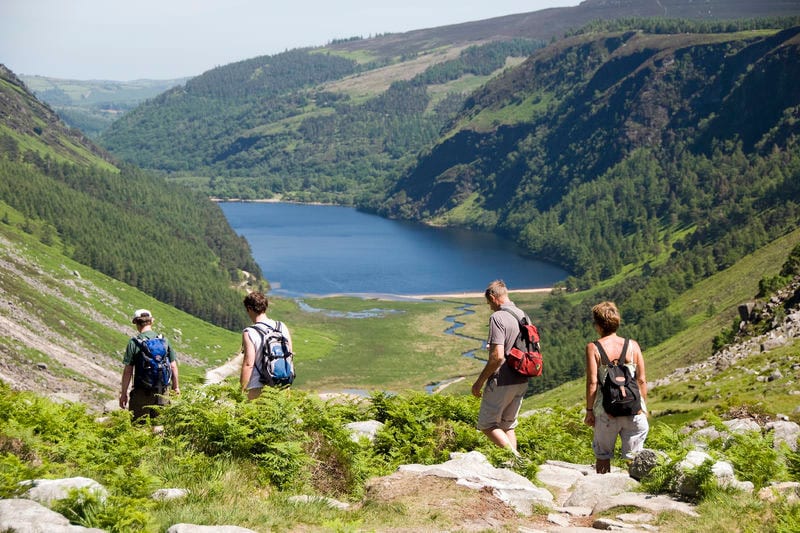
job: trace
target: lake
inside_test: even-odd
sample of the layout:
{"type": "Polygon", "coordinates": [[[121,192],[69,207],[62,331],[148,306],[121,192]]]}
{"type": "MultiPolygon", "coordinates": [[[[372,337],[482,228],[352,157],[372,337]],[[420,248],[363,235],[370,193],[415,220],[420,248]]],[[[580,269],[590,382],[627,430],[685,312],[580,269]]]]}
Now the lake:
{"type": "Polygon", "coordinates": [[[407,295],[482,292],[493,279],[503,279],[511,290],[527,288],[547,288],[570,275],[559,267],[522,256],[514,243],[491,234],[448,228],[434,228],[419,224],[386,219],[350,208],[337,206],[255,202],[222,202],[220,206],[233,229],[248,240],[256,260],[270,284],[272,293],[293,297],[341,294],[368,295],[407,295]]]}

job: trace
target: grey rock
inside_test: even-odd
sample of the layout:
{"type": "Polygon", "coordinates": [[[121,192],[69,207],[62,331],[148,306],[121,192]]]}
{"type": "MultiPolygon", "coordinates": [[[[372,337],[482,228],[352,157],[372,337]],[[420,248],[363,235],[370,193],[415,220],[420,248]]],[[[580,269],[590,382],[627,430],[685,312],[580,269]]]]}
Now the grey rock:
{"type": "Polygon", "coordinates": [[[495,496],[521,513],[527,515],[531,515],[533,505],[543,505],[551,508],[553,501],[553,495],[545,489],[537,487],[526,478],[508,469],[496,468],[491,465],[484,455],[476,451],[465,453],[452,453],[450,460],[444,463],[435,465],[401,465],[397,471],[410,472],[447,478],[456,479],[459,485],[480,490],[489,488],[495,496]]]}
{"type": "Polygon", "coordinates": [[[373,442],[377,433],[384,425],[383,423],[375,420],[371,420],[367,421],[361,421],[349,423],[345,426],[351,433],[351,439],[355,442],[359,442],[361,438],[366,438],[369,442],[373,442]]]}
{"type": "Polygon", "coordinates": [[[189,523],[179,523],[181,524],[176,524],[167,529],[166,533],[257,533],[256,531],[241,527],[229,525],[212,526],[188,524],[189,523]]]}
{"type": "Polygon", "coordinates": [[[24,493],[24,497],[48,506],[53,501],[68,498],[70,490],[77,489],[86,489],[93,493],[103,502],[107,496],[107,489],[92,479],[83,477],[72,477],[74,478],[52,479],[40,479],[24,481],[20,484],[31,487],[24,493]]]}
{"type": "Polygon", "coordinates": [[[755,421],[746,417],[745,419],[739,419],[727,420],[723,422],[730,432],[736,434],[746,433],[752,431],[761,432],[761,426],[755,421]]]}
{"type": "Polygon", "coordinates": [[[71,525],[67,518],[35,501],[28,499],[2,499],[0,503],[0,531],[9,531],[17,533],[105,533],[100,529],[71,525]]]}
{"type": "Polygon", "coordinates": [[[632,490],[640,484],[626,473],[609,473],[607,474],[594,474],[585,476],[576,483],[572,493],[563,504],[567,506],[590,507],[594,508],[601,501],[611,496],[632,490]]]}
{"type": "Polygon", "coordinates": [[[649,449],[643,449],[637,454],[629,465],[628,472],[633,479],[640,480],[646,477],[662,460],[666,458],[666,454],[662,452],[649,449]]]}
{"type": "Polygon", "coordinates": [[[776,503],[780,499],[785,498],[787,503],[792,504],[796,504],[800,502],[800,483],[796,482],[781,482],[779,483],[774,483],[766,487],[763,487],[758,493],[758,497],[762,500],[772,503],[776,503]]]}
{"type": "Polygon", "coordinates": [[[617,519],[623,522],[628,523],[647,523],[651,522],[655,519],[654,515],[650,513],[643,512],[641,513],[625,513],[617,515],[617,519]]]}
{"type": "Polygon", "coordinates": [[[341,510],[347,510],[351,508],[350,504],[331,498],[318,496],[300,495],[290,497],[288,501],[295,503],[313,503],[318,502],[333,508],[341,510]]]}
{"type": "Polygon", "coordinates": [[[617,507],[634,507],[655,513],[659,513],[673,511],[678,512],[692,516],[699,516],[694,506],[688,503],[676,500],[666,495],[653,495],[637,492],[624,492],[601,500],[594,508],[593,512],[598,513],[617,507]]]}
{"type": "Polygon", "coordinates": [[[549,513],[547,516],[547,521],[562,527],[567,527],[570,525],[570,521],[568,517],[557,513],[549,513]]]}
{"type": "Polygon", "coordinates": [[[547,487],[563,490],[570,489],[578,480],[583,478],[585,474],[578,470],[557,465],[547,462],[539,466],[536,479],[547,487]]]}
{"type": "Polygon", "coordinates": [[[165,501],[183,498],[189,495],[189,491],[187,489],[175,488],[165,488],[156,490],[152,493],[151,498],[158,501],[165,501]]]}
{"type": "Polygon", "coordinates": [[[766,423],[765,430],[773,432],[773,444],[776,449],[780,448],[781,444],[785,444],[793,451],[797,451],[797,441],[800,434],[800,425],[794,422],[782,420],[766,423]]]}

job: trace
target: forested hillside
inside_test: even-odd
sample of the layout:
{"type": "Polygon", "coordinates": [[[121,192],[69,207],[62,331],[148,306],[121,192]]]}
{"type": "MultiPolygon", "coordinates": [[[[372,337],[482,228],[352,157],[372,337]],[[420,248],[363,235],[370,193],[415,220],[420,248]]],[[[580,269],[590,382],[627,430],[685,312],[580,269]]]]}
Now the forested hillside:
{"type": "Polygon", "coordinates": [[[667,312],[669,303],[697,282],[736,263],[740,258],[797,227],[800,216],[800,156],[797,118],[800,111],[800,27],[768,30],[773,22],[723,26],[674,21],[633,20],[592,27],[533,55],[530,59],[473,94],[449,131],[395,186],[388,201],[379,208],[384,215],[464,225],[501,232],[523,244],[532,254],[562,264],[575,274],[565,283],[565,289],[593,289],[580,303],[556,296],[546,303],[541,322],[556,353],[550,375],[534,386],[547,388],[564,375],[578,376],[583,369],[567,355],[581,352],[581,335],[571,327],[585,317],[592,302],[605,297],[621,303],[629,334],[652,347],[686,326],[681,316],[667,312]]]}
{"type": "Polygon", "coordinates": [[[377,58],[364,64],[325,50],[296,50],[273,56],[261,57],[214,69],[147,103],[116,122],[102,138],[102,143],[117,155],[145,167],[192,175],[210,176],[207,193],[220,197],[262,198],[284,193],[296,199],[352,203],[363,195],[374,197],[386,190],[386,183],[410,163],[418,150],[434,141],[441,129],[466,98],[462,93],[443,91],[429,95],[427,86],[442,86],[466,76],[484,79],[505,65],[507,57],[525,57],[542,43],[518,40],[469,48],[442,62],[423,60],[430,65],[412,78],[398,81],[384,80],[389,89],[364,97],[330,85],[347,76],[375,76],[376,68],[388,62],[377,58]]]}
{"type": "Polygon", "coordinates": [[[241,296],[231,285],[239,282],[244,270],[257,282],[262,274],[251,255],[248,243],[232,231],[220,209],[201,194],[189,191],[128,165],[116,166],[111,158],[74,130],[67,129],[49,108],[36,101],[13,73],[0,67],[0,199],[26,216],[23,228],[47,244],[60,243],[68,255],[84,264],[140,289],[164,302],[221,326],[237,329],[242,325],[241,296]]]}
{"type": "Polygon", "coordinates": [[[278,55],[252,58],[213,69],[143,105],[114,123],[99,141],[115,155],[142,167],[166,171],[212,196],[227,198],[264,198],[279,195],[287,199],[367,206],[382,198],[406,169],[414,165],[417,153],[429,147],[458,112],[469,95],[492,78],[528,57],[533,50],[592,21],[631,16],[717,20],[724,18],[800,13],[800,6],[774,0],[754,4],[737,0],[709,0],[701,6],[688,0],[628,0],[622,1],[588,0],[575,7],[551,9],[405,33],[339,39],[323,47],[289,51],[278,55]]]}

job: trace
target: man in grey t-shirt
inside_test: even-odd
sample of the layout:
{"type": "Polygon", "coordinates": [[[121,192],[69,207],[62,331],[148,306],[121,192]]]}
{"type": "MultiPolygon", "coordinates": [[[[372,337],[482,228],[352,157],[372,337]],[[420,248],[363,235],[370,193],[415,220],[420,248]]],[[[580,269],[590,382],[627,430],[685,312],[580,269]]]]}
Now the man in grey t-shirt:
{"type": "Polygon", "coordinates": [[[481,403],[477,427],[489,437],[492,442],[501,447],[510,449],[517,455],[517,446],[515,430],[518,415],[528,384],[528,378],[512,370],[506,362],[506,354],[511,350],[519,333],[519,322],[515,317],[525,314],[509,300],[507,287],[502,280],[495,280],[486,288],[485,295],[488,304],[493,312],[489,321],[489,334],[487,342],[489,355],[486,365],[472,387],[472,395],[481,398],[481,403]],[[513,311],[513,315],[503,309],[513,311]]]}

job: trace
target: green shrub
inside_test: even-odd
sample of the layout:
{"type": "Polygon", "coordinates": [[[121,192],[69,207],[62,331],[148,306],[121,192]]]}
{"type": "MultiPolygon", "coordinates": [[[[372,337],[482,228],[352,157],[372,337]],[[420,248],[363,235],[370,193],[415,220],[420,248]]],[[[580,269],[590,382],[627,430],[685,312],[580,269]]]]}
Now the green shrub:
{"type": "Polygon", "coordinates": [[[433,395],[412,392],[399,396],[392,396],[380,393],[373,395],[372,400],[374,418],[384,423],[384,428],[377,435],[372,450],[386,473],[399,465],[408,463],[431,464],[448,460],[450,452],[465,452],[486,445],[488,441],[475,427],[479,405],[476,398],[464,396],[433,395]]]}
{"type": "Polygon", "coordinates": [[[99,528],[111,533],[142,532],[155,532],[156,530],[149,517],[148,509],[153,507],[153,502],[146,499],[114,498],[101,499],[96,493],[86,489],[74,489],[69,492],[68,497],[54,502],[52,506],[53,510],[63,515],[73,523],[89,528],[99,528]]]}
{"type": "Polygon", "coordinates": [[[722,450],[725,456],[733,465],[737,479],[752,482],[757,490],[767,485],[771,481],[779,481],[785,479],[787,475],[786,468],[779,460],[778,453],[773,447],[771,437],[765,437],[754,431],[741,434],[735,434],[725,441],[722,450]]]}
{"type": "Polygon", "coordinates": [[[546,409],[535,411],[531,416],[521,417],[516,431],[519,452],[539,465],[546,460],[558,460],[579,463],[594,464],[595,460],[591,445],[593,438],[593,429],[583,423],[583,416],[580,410],[576,409],[567,410],[563,409],[546,409]]]}

